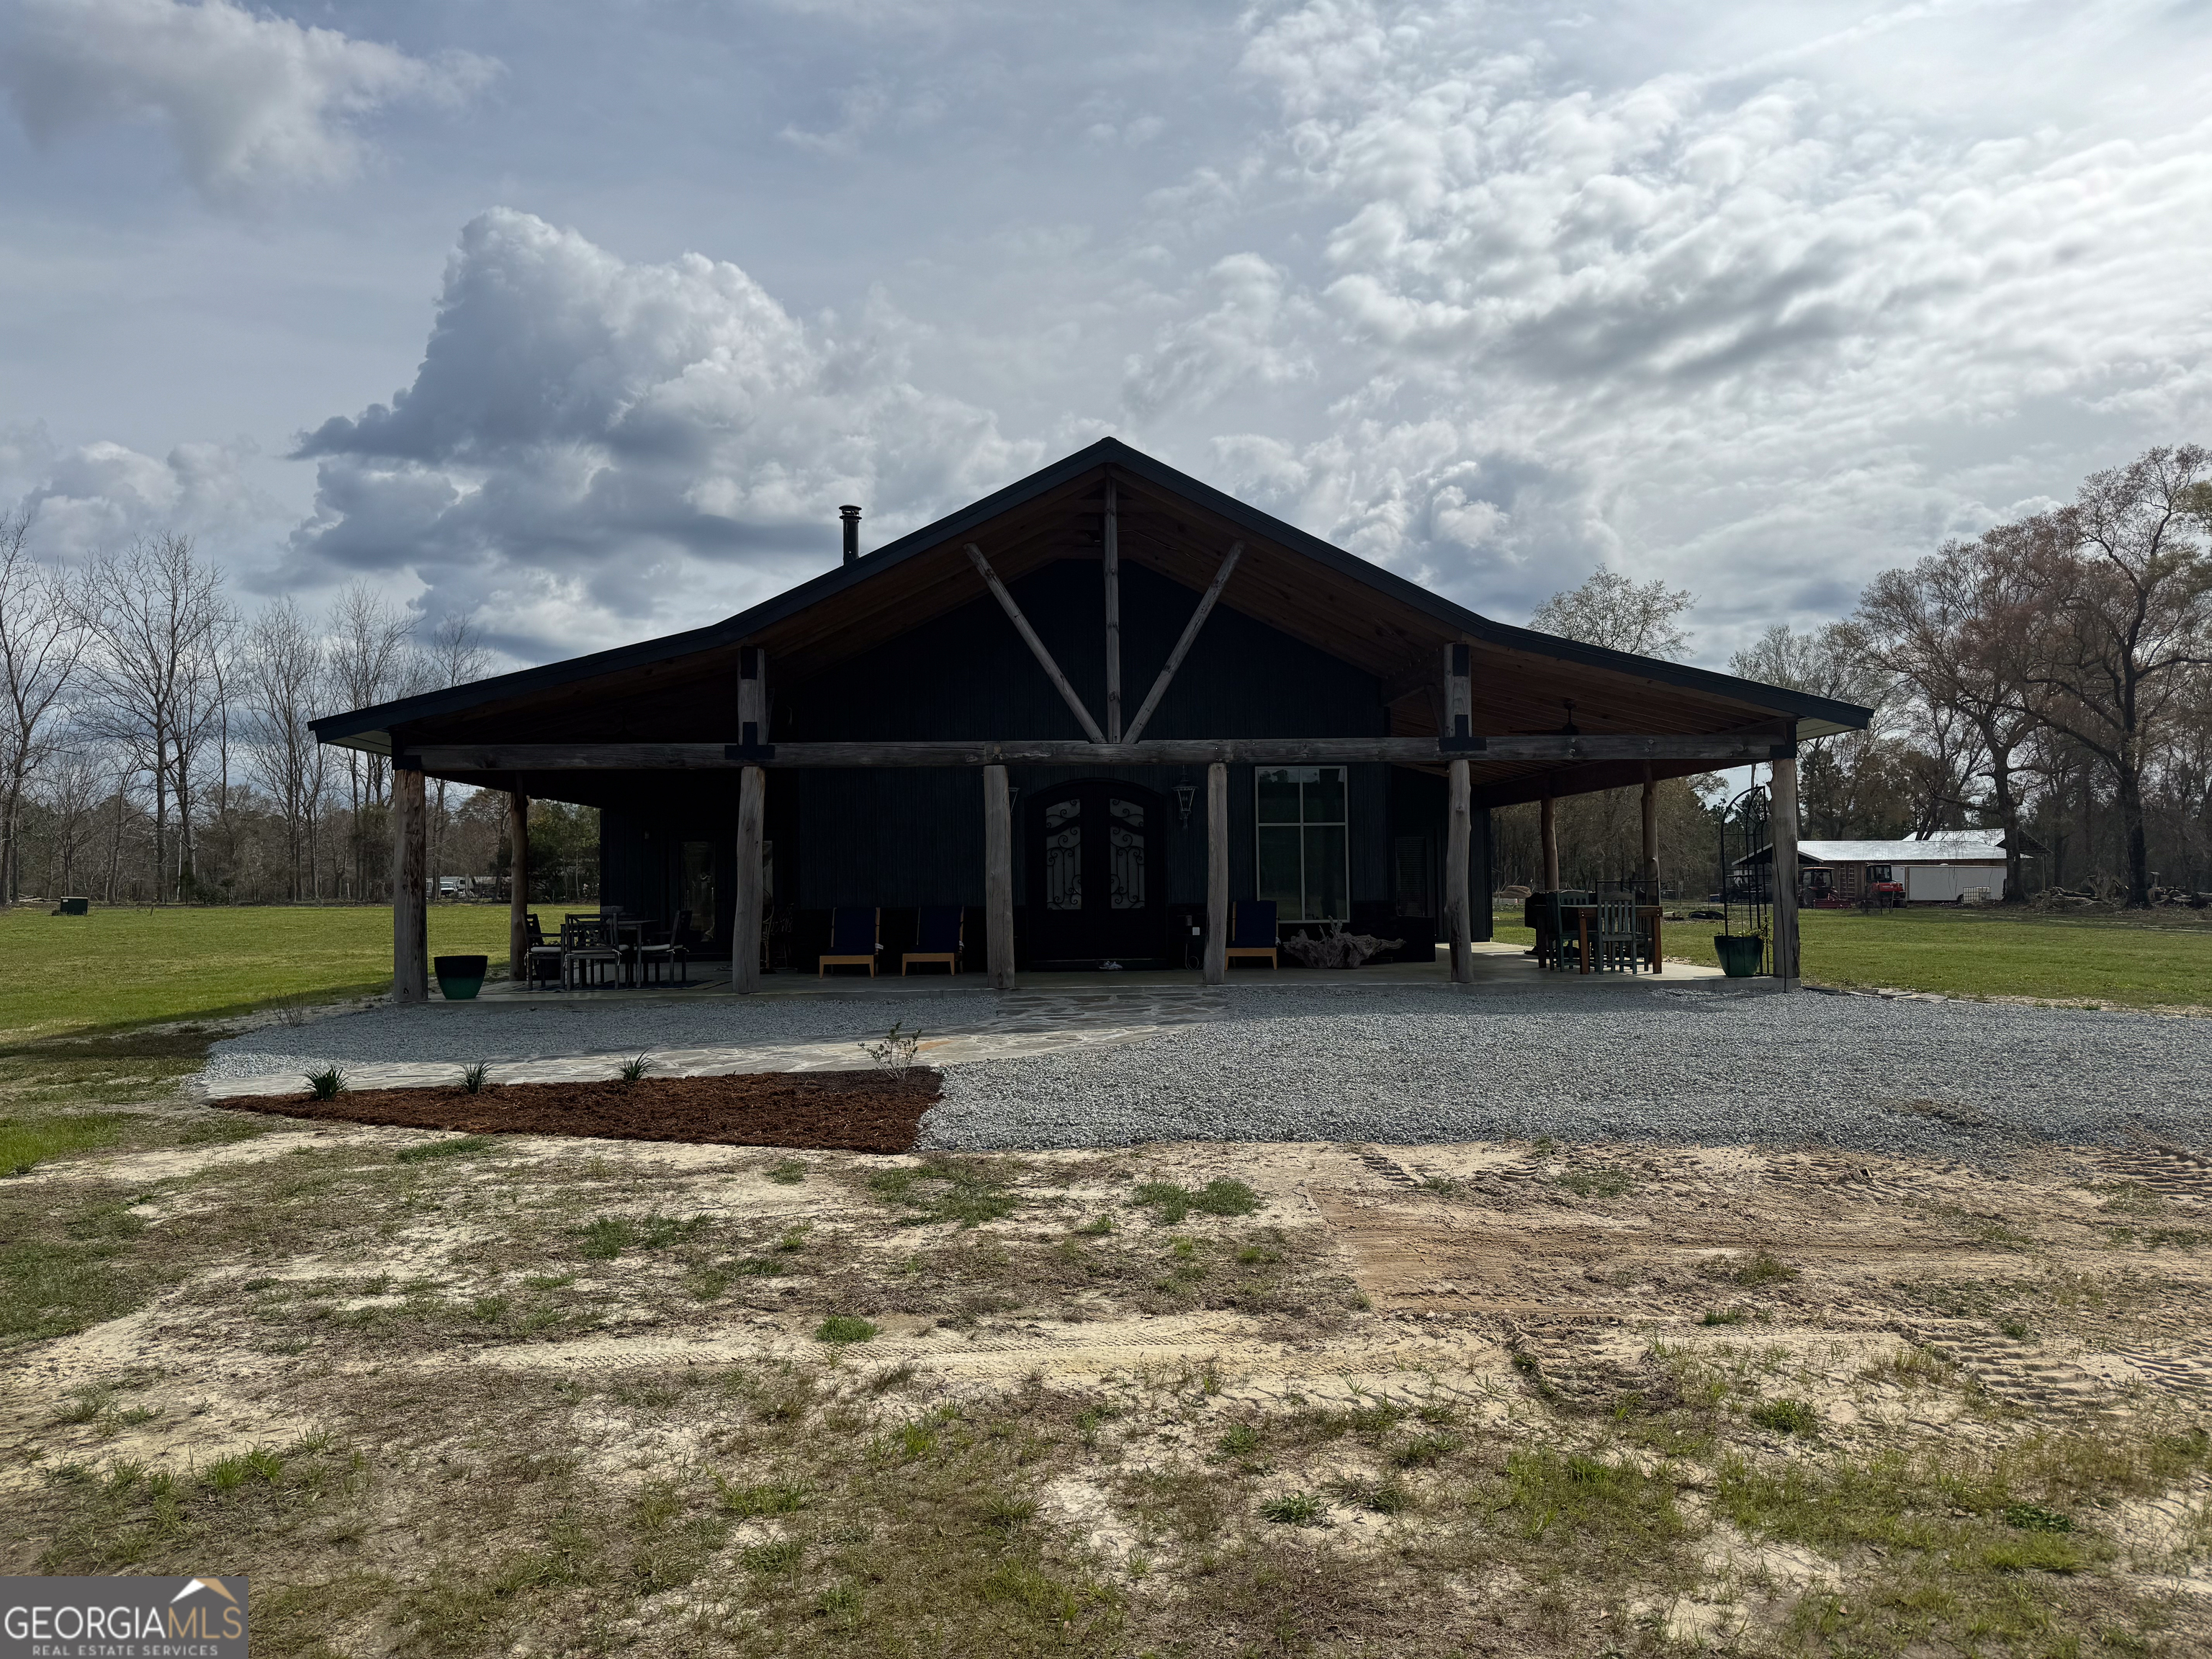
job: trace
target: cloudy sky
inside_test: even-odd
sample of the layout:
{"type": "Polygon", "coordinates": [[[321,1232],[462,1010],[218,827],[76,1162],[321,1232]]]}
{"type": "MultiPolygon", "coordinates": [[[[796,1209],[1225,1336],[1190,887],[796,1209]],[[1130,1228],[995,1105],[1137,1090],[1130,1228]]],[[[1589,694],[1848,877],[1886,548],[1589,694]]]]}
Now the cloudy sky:
{"type": "Polygon", "coordinates": [[[64,559],[153,527],[195,532],[246,592],[320,599],[365,575],[431,616],[471,610],[512,657],[536,661],[711,620],[835,562],[837,503],[864,502],[872,546],[1109,432],[1487,613],[1514,621],[1601,563],[1695,591],[1694,652],[1713,664],[1766,623],[1835,616],[1874,571],[2061,495],[2087,471],[2212,430],[2212,9],[2203,3],[1383,4],[1040,6],[1008,0],[459,0],[234,5],[224,0],[0,0],[0,502],[29,508],[40,546],[64,559]]]}

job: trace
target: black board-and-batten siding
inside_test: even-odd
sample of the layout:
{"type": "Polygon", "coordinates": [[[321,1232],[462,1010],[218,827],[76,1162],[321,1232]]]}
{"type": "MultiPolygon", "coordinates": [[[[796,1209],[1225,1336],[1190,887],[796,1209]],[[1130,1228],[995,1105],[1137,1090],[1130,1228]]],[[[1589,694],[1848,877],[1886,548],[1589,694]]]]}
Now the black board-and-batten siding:
{"type": "MultiPolygon", "coordinates": [[[[981,777],[974,769],[771,772],[766,825],[776,906],[812,912],[839,907],[983,903],[984,836],[981,777]]],[[[772,736],[776,740],[913,740],[981,738],[1082,738],[1081,728],[994,600],[981,593],[971,604],[922,624],[848,665],[799,684],[779,684],[771,662],[772,736]]],[[[1389,720],[1375,678],[1224,605],[1216,609],[1143,734],[1146,738],[1359,737],[1388,734],[1389,720]]],[[[1378,763],[1350,767],[1347,815],[1352,902],[1370,919],[1395,913],[1417,892],[1440,895],[1445,806],[1443,779],[1378,763]]],[[[700,787],[681,806],[665,795],[641,812],[604,811],[601,827],[602,902],[659,918],[678,906],[684,843],[710,842],[721,907],[714,936],[728,938],[736,805],[726,779],[696,774],[700,787]]],[[[1168,812],[1165,870],[1170,908],[1204,907],[1206,884],[1204,768],[1013,768],[1017,907],[1028,890],[1024,806],[1061,782],[1090,777],[1118,778],[1158,793],[1168,812]],[[1188,823],[1175,823],[1175,785],[1198,787],[1188,823]]],[[[1009,584],[1025,614],[1096,718],[1104,711],[1101,569],[1097,561],[1066,560],[1042,567],[1009,584]]],[[[1189,615],[1198,595],[1145,567],[1124,561],[1121,602],[1125,720],[1133,718],[1189,615]]],[[[1253,768],[1230,768],[1231,895],[1251,897],[1256,874],[1253,768]]],[[[1471,890],[1489,891],[1488,815],[1475,812],[1471,890]]],[[[1486,903],[1475,903],[1475,936],[1488,937],[1486,903]]]]}

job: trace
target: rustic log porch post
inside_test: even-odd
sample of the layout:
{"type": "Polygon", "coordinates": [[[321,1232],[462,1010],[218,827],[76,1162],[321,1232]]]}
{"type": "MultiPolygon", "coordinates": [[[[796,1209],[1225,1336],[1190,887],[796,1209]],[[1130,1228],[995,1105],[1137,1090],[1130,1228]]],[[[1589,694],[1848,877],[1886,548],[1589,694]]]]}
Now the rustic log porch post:
{"type": "Polygon", "coordinates": [[[1547,778],[1540,808],[1540,837],[1543,876],[1543,891],[1554,892],[1559,890],[1559,862],[1557,836],[1556,807],[1550,782],[1547,778]]]}
{"type": "MultiPolygon", "coordinates": [[[[1445,920],[1450,981],[1467,984],[1472,981],[1471,947],[1472,911],[1469,864],[1471,844],[1471,763],[1464,754],[1455,756],[1448,763],[1448,827],[1444,877],[1445,920]]],[[[1463,641],[1445,646],[1446,744],[1464,744],[1471,740],[1471,666],[1469,647],[1463,641]]]]}
{"type": "Polygon", "coordinates": [[[508,792],[507,805],[508,835],[510,844],[510,981],[527,981],[529,939],[527,925],[529,866],[528,796],[519,789],[508,792]]]}
{"type": "Polygon", "coordinates": [[[1207,902],[1203,978],[1207,984],[1225,982],[1230,902],[1229,809],[1227,766],[1215,762],[1208,765],[1206,783],[1207,902]]]}
{"type": "Polygon", "coordinates": [[[763,838],[766,771],[760,766],[747,766],[741,771],[733,911],[732,978],[732,990],[744,994],[759,990],[763,918],[763,838]]]}
{"type": "Polygon", "coordinates": [[[1771,765],[1771,819],[1772,886],[1771,971],[1786,992],[1797,989],[1800,966],[1798,885],[1798,778],[1795,742],[1778,746],[1771,765]]]}
{"type": "Polygon", "coordinates": [[[997,990],[1012,990],[1016,982],[1012,861],[1012,842],[1007,768],[1000,764],[982,767],[985,826],[987,960],[990,983],[997,990]]]}
{"type": "Polygon", "coordinates": [[[428,979],[426,889],[427,871],[425,774],[396,757],[392,778],[392,882],[394,975],[392,998],[396,1004],[427,1001],[428,979]]]}
{"type": "Polygon", "coordinates": [[[1649,902],[1656,904],[1661,902],[1657,835],[1657,803],[1656,785],[1651,763],[1646,762],[1641,794],[1642,863],[1640,879],[1648,893],[1649,902]]]}
{"type": "Polygon", "coordinates": [[[1445,882],[1450,981],[1460,985],[1472,982],[1470,863],[1471,839],[1471,770],[1469,760],[1457,757],[1449,763],[1449,810],[1445,882]]]}
{"type": "MultiPolygon", "coordinates": [[[[763,842],[764,825],[765,769],[758,764],[746,764],[741,770],[731,945],[732,990],[743,994],[759,990],[763,913],[763,842]]],[[[742,749],[757,750],[766,743],[765,653],[758,647],[744,647],[739,650],[738,723],[742,749]]]]}

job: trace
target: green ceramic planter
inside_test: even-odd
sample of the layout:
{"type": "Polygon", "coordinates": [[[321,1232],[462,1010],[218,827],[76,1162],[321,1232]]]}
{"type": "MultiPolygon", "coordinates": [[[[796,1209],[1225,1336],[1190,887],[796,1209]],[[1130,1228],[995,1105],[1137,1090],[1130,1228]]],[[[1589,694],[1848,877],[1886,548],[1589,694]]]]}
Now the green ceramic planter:
{"type": "Polygon", "coordinates": [[[489,959],[485,955],[454,955],[435,957],[433,965],[441,994],[447,1000],[472,1000],[477,996],[487,974],[489,959]]]}
{"type": "Polygon", "coordinates": [[[1717,956],[1725,975],[1729,977],[1755,977],[1762,971],[1765,942],[1756,936],[1723,935],[1713,936],[1717,956]]]}

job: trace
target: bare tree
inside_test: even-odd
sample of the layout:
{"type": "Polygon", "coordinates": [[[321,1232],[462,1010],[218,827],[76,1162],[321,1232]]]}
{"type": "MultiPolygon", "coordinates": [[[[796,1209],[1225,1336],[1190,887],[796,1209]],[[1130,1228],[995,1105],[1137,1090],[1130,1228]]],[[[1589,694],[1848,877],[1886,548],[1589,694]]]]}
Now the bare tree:
{"type": "Polygon", "coordinates": [[[1899,750],[1896,686],[1850,627],[1834,623],[1802,635],[1781,623],[1771,627],[1750,647],[1732,654],[1729,672],[1741,678],[1869,708],[1875,714],[1869,727],[1807,740],[1801,751],[1801,808],[1805,828],[1818,834],[1891,836],[1924,815],[1915,805],[1943,793],[1899,750]]]}
{"type": "MultiPolygon", "coordinates": [[[[414,678],[417,690],[443,689],[466,684],[483,677],[490,661],[490,653],[471,615],[454,611],[443,617],[434,631],[429,646],[421,653],[414,678]]],[[[437,779],[429,811],[429,857],[433,878],[444,875],[446,840],[453,819],[448,805],[449,782],[437,779]]]]}
{"type": "MultiPolygon", "coordinates": [[[[406,649],[413,621],[365,582],[356,581],[341,592],[330,617],[330,689],[341,709],[358,708],[386,701],[404,690],[411,667],[406,649]]],[[[384,757],[348,749],[344,756],[352,805],[353,884],[355,898],[366,897],[370,850],[364,808],[384,804],[387,763],[384,757]]]]}
{"type": "Polygon", "coordinates": [[[313,824],[319,801],[319,746],[310,726],[325,681],[325,647],[288,595],[264,608],[248,627],[243,711],[251,772],[276,804],[284,827],[288,896],[296,902],[307,896],[310,883],[302,879],[303,862],[312,870],[313,824]]]}
{"type": "Polygon", "coordinates": [[[179,815],[178,888],[199,890],[200,822],[196,811],[201,793],[194,785],[209,746],[215,746],[220,768],[216,799],[218,815],[223,811],[228,778],[228,664],[238,628],[235,612],[217,596],[209,607],[206,623],[179,659],[176,678],[176,714],[172,747],[172,777],[179,815]]]}
{"type": "Polygon", "coordinates": [[[140,540],[122,556],[102,555],[88,566],[80,595],[81,615],[98,644],[84,659],[94,727],[131,750],[154,783],[154,888],[157,901],[167,899],[184,866],[182,857],[171,862],[168,834],[170,803],[176,800],[189,842],[190,757],[212,717],[211,659],[215,639],[226,612],[220,596],[222,572],[198,557],[191,537],[172,533],[140,540]]]}
{"type": "Polygon", "coordinates": [[[87,631],[61,578],[33,560],[27,549],[29,522],[27,514],[0,519],[0,693],[7,701],[0,714],[0,909],[12,903],[21,886],[22,812],[27,787],[52,752],[65,710],[64,696],[82,660],[87,631]]]}
{"type": "Polygon", "coordinates": [[[48,820],[46,885],[49,897],[67,894],[76,881],[78,861],[94,832],[94,817],[112,775],[94,751],[82,744],[65,744],[58,750],[46,772],[41,793],[48,820]]]}
{"type": "Polygon", "coordinates": [[[2008,580],[2020,597],[2008,623],[2022,644],[2022,710],[2067,736],[2100,759],[2112,776],[2119,817],[2129,906],[2148,906],[2150,886],[2142,787],[2162,726],[2186,706],[2194,667],[2212,659],[2212,564],[2187,533],[2203,524],[2204,473],[2212,456],[2197,446],[2153,448],[2128,466],[2100,471],[2083,482],[2075,504],[2025,525],[2008,549],[2008,580]]]}
{"type": "Polygon", "coordinates": [[[1658,579],[1639,585],[1620,574],[1600,568],[1578,587],[1555,594],[1535,611],[1529,625],[1535,629],[1622,652],[1677,659],[1686,653],[1689,636],[1678,620],[1694,601],[1688,590],[1670,590],[1658,579]]]}
{"type": "Polygon", "coordinates": [[[1952,541],[1911,568],[1885,572],[1866,588],[1854,623],[1872,657],[1895,681],[1917,695],[1917,718],[1923,744],[1940,755],[1953,750],[1952,732],[1959,723],[1972,734],[1971,770],[1987,776],[2006,848],[2005,899],[2024,899],[2022,844],[2020,755],[2036,723],[2025,707],[2021,641],[2017,624],[2021,612],[2015,544],[2034,531],[2005,525],[1972,542],[1952,541]]]}

